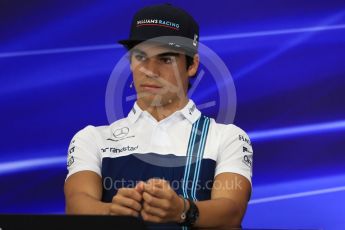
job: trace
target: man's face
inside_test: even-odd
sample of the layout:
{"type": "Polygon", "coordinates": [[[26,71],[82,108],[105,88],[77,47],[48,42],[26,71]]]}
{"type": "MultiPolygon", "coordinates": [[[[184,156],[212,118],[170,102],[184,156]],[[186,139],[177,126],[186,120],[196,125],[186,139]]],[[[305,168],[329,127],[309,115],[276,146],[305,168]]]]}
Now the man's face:
{"type": "Polygon", "coordinates": [[[186,64],[186,57],[184,52],[156,43],[149,43],[145,42],[139,44],[132,49],[131,56],[131,69],[133,73],[133,78],[138,100],[148,106],[163,106],[169,103],[177,102],[186,97],[189,77],[195,74],[197,66],[193,65],[187,69],[186,64]]]}

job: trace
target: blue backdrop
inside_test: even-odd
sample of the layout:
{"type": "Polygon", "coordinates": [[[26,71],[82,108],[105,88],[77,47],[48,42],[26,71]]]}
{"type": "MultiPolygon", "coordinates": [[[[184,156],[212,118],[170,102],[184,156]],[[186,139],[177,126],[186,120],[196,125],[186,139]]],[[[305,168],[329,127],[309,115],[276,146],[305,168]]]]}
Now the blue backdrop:
{"type": "MultiPolygon", "coordinates": [[[[345,229],[345,72],[345,4],[344,0],[284,1],[267,0],[257,1],[238,1],[216,0],[209,2],[180,0],[172,3],[185,9],[193,15],[200,24],[200,41],[218,54],[230,70],[236,87],[237,99],[237,110],[234,123],[248,132],[252,140],[255,154],[254,161],[253,194],[243,223],[244,227],[345,229]]],[[[105,93],[108,80],[115,65],[125,53],[124,49],[116,45],[116,41],[128,36],[130,21],[134,12],[143,6],[163,1],[38,1],[0,0],[0,125],[1,129],[0,158],[0,213],[64,213],[63,185],[66,174],[66,158],[69,141],[76,132],[89,124],[96,125],[108,124],[105,108],[105,93]]],[[[192,98],[199,104],[212,100],[219,101],[219,95],[211,77],[205,76],[192,98]]],[[[204,110],[207,114],[216,116],[220,108],[216,106],[204,110]]],[[[132,105],[124,102],[124,111],[132,105]]]]}

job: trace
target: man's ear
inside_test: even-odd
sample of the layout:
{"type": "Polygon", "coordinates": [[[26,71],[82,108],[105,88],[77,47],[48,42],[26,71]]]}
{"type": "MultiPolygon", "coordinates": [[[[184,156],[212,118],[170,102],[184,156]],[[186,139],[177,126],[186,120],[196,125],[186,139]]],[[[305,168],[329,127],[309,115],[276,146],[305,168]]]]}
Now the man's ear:
{"type": "Polygon", "coordinates": [[[193,62],[192,65],[189,66],[187,72],[188,72],[188,76],[191,77],[195,75],[198,69],[200,59],[199,61],[199,54],[195,54],[193,58],[193,62]]]}

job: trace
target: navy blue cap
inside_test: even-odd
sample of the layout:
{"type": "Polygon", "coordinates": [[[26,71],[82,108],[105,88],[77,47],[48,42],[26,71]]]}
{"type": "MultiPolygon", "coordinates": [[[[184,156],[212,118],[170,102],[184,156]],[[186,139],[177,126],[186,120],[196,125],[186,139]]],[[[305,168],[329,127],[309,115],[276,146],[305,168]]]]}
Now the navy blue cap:
{"type": "Polygon", "coordinates": [[[198,48],[199,34],[199,26],[192,16],[184,10],[169,4],[160,4],[158,5],[154,5],[143,8],[136,13],[133,18],[130,31],[129,38],[124,40],[120,40],[119,43],[123,45],[128,49],[141,42],[162,37],[161,42],[178,47],[187,49],[195,52],[196,54],[198,48]]]}

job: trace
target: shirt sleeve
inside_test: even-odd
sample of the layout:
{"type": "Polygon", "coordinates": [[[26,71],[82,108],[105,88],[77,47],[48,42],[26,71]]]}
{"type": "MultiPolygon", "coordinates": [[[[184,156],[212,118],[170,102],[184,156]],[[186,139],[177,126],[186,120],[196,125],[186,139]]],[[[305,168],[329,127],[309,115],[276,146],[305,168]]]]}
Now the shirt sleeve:
{"type": "Polygon", "coordinates": [[[81,171],[88,170],[92,171],[96,173],[101,176],[101,159],[98,146],[97,145],[94,131],[95,127],[91,126],[87,126],[74,135],[71,141],[68,149],[67,166],[68,173],[66,179],[73,174],[81,171]]]}
{"type": "Polygon", "coordinates": [[[226,172],[236,173],[246,177],[251,184],[252,173],[253,157],[253,151],[251,143],[249,138],[247,134],[243,130],[238,127],[234,125],[226,125],[222,131],[221,135],[221,139],[219,151],[217,158],[215,173],[215,177],[216,176],[221,173],[226,172]]]}

